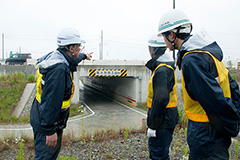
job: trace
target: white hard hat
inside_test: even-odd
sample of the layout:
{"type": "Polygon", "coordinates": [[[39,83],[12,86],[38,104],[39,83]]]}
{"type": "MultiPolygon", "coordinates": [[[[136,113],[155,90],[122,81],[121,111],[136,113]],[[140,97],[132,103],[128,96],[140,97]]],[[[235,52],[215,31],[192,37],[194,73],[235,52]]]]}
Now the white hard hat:
{"type": "Polygon", "coordinates": [[[163,37],[158,37],[157,34],[153,34],[149,39],[148,42],[148,46],[155,47],[166,47],[165,41],[164,41],[163,37]]]}
{"type": "Polygon", "coordinates": [[[173,30],[176,28],[180,26],[184,27],[180,30],[179,34],[180,33],[190,33],[191,31],[191,23],[189,19],[186,14],[182,11],[177,9],[172,9],[164,14],[161,18],[159,22],[158,29],[158,36],[162,36],[160,35],[165,32],[170,31],[176,32],[178,30],[173,30]]]}
{"type": "Polygon", "coordinates": [[[58,46],[64,46],[72,44],[78,44],[85,43],[85,41],[81,39],[79,32],[76,29],[72,28],[67,28],[62,30],[61,30],[58,35],[57,38],[57,42],[58,46]]]}

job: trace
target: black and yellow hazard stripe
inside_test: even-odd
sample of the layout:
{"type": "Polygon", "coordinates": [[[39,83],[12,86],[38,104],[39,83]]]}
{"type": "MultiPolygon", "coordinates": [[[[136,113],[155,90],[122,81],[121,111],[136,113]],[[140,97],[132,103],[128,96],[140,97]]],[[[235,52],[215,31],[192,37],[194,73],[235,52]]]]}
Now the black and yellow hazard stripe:
{"type": "Polygon", "coordinates": [[[127,70],[125,69],[89,69],[89,76],[94,77],[126,77],[127,75],[127,70]]]}

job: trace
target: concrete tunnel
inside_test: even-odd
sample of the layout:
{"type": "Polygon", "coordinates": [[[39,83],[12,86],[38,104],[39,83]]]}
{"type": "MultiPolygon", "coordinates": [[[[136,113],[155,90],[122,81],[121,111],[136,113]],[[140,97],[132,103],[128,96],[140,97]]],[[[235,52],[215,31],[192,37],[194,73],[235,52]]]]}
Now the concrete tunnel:
{"type": "MultiPolygon", "coordinates": [[[[79,65],[77,72],[74,75],[74,80],[75,84],[80,82],[79,80],[85,85],[92,87],[103,92],[107,95],[130,106],[135,106],[139,103],[146,102],[147,96],[147,89],[149,80],[151,76],[151,72],[145,67],[143,62],[138,64],[134,61],[131,65],[129,61],[125,62],[121,62],[121,64],[116,64],[116,62],[112,62],[107,63],[105,60],[102,65],[98,60],[98,64],[87,64],[79,65]],[[119,73],[119,70],[124,71],[125,74],[113,75],[110,73],[119,73]],[[93,70],[96,72],[93,74],[93,70]]],[[[74,94],[75,98],[73,98],[72,102],[75,103],[77,102],[79,95],[78,90],[74,90],[76,94],[74,94]]],[[[74,87],[79,89],[79,86],[74,87]]]]}
{"type": "MultiPolygon", "coordinates": [[[[91,62],[86,61],[78,66],[77,70],[74,74],[74,81],[76,86],[75,89],[75,93],[72,102],[75,103],[79,101],[79,80],[86,85],[94,88],[100,90],[109,96],[128,105],[135,106],[139,103],[146,102],[147,98],[147,93],[148,83],[151,77],[151,71],[144,66],[146,62],[142,61],[134,61],[112,60],[99,60],[97,61],[89,61],[91,62]],[[108,71],[112,71],[117,74],[119,70],[126,70],[126,74],[124,76],[118,75],[119,76],[108,74],[108,71]],[[106,75],[93,74],[92,70],[93,71],[104,71],[100,73],[107,73],[106,75]]],[[[176,77],[178,81],[181,77],[181,72],[176,68],[176,77]]]]}
{"type": "Polygon", "coordinates": [[[138,82],[139,80],[133,77],[83,77],[83,83],[88,86],[92,87],[103,92],[108,96],[114,99],[124,103],[132,106],[136,106],[138,102],[142,102],[141,92],[139,88],[138,90],[138,82]]]}

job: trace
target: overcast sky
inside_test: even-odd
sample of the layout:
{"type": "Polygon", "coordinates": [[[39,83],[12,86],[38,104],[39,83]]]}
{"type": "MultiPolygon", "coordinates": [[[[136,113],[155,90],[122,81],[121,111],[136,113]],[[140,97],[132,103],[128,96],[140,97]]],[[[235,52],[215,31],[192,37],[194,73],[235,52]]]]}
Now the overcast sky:
{"type": "MultiPolygon", "coordinates": [[[[146,60],[150,59],[147,47],[147,43],[148,39],[152,34],[157,32],[158,24],[161,15],[173,7],[173,0],[0,0],[0,31],[1,37],[0,42],[0,60],[2,57],[2,33],[4,33],[4,44],[5,58],[8,56],[10,51],[17,52],[31,52],[33,58],[37,58],[57,48],[56,41],[56,37],[59,31],[66,27],[73,27],[77,29],[82,37],[86,42],[86,52],[94,51],[93,59],[99,59],[99,47],[101,31],[103,29],[104,51],[103,59],[140,60],[146,60]]],[[[204,28],[218,43],[222,48],[224,52],[224,58],[237,59],[240,54],[238,50],[240,33],[240,21],[239,17],[240,13],[240,0],[176,0],[175,8],[184,10],[192,22],[194,30],[204,28]]]]}

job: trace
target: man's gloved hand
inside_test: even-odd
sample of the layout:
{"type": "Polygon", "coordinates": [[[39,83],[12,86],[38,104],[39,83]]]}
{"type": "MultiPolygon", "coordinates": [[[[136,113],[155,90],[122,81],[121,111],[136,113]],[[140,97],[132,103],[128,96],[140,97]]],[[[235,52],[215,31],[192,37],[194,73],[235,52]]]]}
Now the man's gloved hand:
{"type": "Polygon", "coordinates": [[[150,137],[156,137],[156,130],[154,130],[150,128],[149,127],[147,131],[147,135],[150,139],[150,137]]]}

